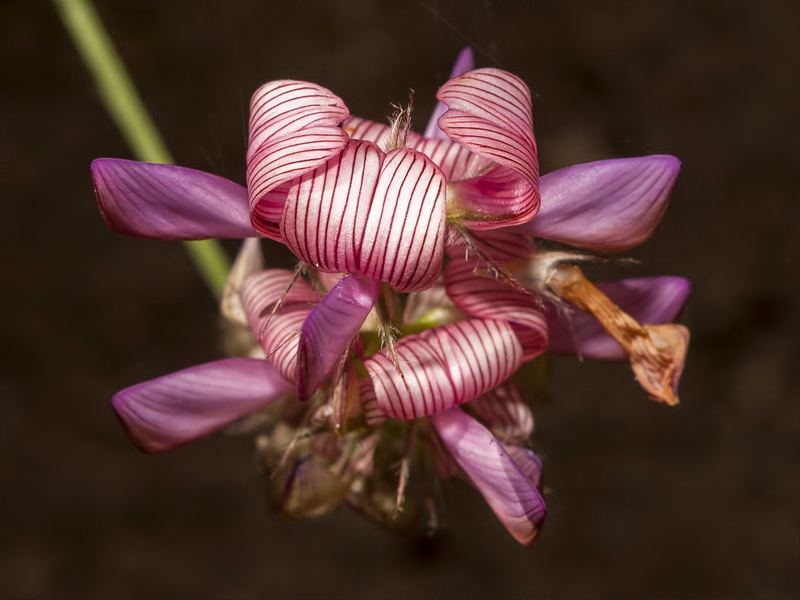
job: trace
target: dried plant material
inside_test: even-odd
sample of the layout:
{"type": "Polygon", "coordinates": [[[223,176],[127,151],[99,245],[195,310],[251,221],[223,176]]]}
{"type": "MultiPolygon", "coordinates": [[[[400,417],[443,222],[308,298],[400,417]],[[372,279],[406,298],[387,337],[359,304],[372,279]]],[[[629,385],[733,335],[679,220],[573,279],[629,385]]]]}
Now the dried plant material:
{"type": "Polygon", "coordinates": [[[594,316],[604,328],[625,350],[637,380],[654,401],[675,405],[679,402],[676,392],[688,348],[689,332],[684,326],[675,324],[651,325],[642,325],[618,307],[585,277],[578,266],[560,263],[551,268],[544,284],[555,294],[594,316]]]}

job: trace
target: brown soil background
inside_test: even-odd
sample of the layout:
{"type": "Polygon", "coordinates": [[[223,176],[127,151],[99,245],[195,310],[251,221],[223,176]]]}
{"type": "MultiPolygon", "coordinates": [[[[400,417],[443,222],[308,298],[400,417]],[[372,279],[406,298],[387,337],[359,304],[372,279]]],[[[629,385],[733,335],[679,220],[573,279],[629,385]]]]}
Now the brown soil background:
{"type": "MultiPolygon", "coordinates": [[[[221,355],[214,304],[178,244],[130,239],[106,230],[94,203],[87,165],[96,156],[130,157],[49,1],[3,0],[0,4],[0,264],[2,268],[0,307],[0,599],[205,599],[310,598],[787,599],[800,597],[798,523],[798,257],[798,76],[800,4],[790,1],[669,2],[415,1],[104,0],[99,8],[178,163],[242,180],[248,97],[259,84],[282,76],[316,81],[338,92],[355,114],[380,120],[414,88],[418,122],[423,124],[454,57],[467,42],[476,46],[478,66],[499,66],[521,75],[534,91],[534,114],[542,171],[605,157],[668,153],[681,157],[684,166],[670,208],[654,238],[632,253],[641,265],[614,267],[613,276],[675,274],[692,278],[695,290],[682,319],[694,333],[678,409],[647,403],[624,365],[554,360],[548,401],[537,406],[535,446],[545,460],[550,515],[541,539],[529,550],[516,546],[472,489],[456,484],[451,491],[450,534],[433,542],[397,539],[344,511],[315,522],[285,522],[266,511],[249,441],[217,436],[163,457],[141,455],[127,442],[108,405],[118,388],[221,355]]],[[[270,245],[270,262],[283,263],[286,253],[270,245]]]]}

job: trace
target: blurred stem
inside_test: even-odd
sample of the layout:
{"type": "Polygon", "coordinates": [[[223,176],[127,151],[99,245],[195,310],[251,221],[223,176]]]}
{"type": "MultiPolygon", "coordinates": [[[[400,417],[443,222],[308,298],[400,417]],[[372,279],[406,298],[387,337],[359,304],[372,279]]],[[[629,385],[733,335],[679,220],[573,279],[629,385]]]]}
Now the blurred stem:
{"type": "MultiPolygon", "coordinates": [[[[98,88],[102,101],[137,159],[144,162],[171,164],[173,160],[141,99],[95,9],[90,0],[53,0],[69,33],[98,88]]],[[[231,263],[218,240],[184,242],[186,249],[206,283],[214,294],[221,295],[231,263]]]]}

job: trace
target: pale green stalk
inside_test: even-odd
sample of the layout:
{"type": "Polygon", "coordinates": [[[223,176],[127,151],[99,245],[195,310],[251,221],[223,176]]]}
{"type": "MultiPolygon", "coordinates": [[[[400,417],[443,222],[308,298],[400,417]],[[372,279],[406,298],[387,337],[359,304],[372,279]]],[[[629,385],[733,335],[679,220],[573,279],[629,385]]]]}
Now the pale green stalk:
{"type": "MultiPolygon", "coordinates": [[[[90,0],[53,0],[72,39],[94,79],[103,102],[137,159],[144,162],[171,164],[173,161],[122,62],[102,24],[90,0]]],[[[218,240],[184,242],[187,251],[209,287],[218,297],[221,293],[230,267],[229,259],[218,240]]]]}

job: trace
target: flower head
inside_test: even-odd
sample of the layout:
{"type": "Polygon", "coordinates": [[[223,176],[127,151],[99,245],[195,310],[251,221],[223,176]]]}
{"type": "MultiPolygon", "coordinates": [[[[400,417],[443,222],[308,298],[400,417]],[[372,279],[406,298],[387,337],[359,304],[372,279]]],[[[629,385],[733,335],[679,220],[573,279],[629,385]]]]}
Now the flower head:
{"type": "Polygon", "coordinates": [[[656,399],[674,404],[689,331],[671,323],[688,295],[688,282],[679,278],[649,278],[592,285],[577,266],[589,251],[613,252],[629,249],[649,236],[663,212],[679,167],[675,158],[659,156],[605,161],[572,167],[539,178],[529,90],[518,77],[497,69],[472,69],[471,53],[465,50],[438,96],[439,102],[424,136],[411,131],[411,108],[399,109],[389,126],[352,117],[341,98],[313,83],[285,80],[263,85],[252,97],[246,188],[216,176],[184,168],[102,158],[91,164],[98,200],[106,222],[124,233],[166,239],[247,237],[222,296],[222,312],[244,339],[247,357],[226,359],[193,367],[121,390],[112,403],[134,442],[147,451],[164,451],[227,426],[254,433],[277,508],[289,516],[318,516],[345,502],[369,518],[402,530],[420,513],[437,522],[437,479],[461,473],[474,484],[509,532],[524,545],[534,541],[546,514],[541,492],[541,462],[526,445],[534,427],[531,410],[510,378],[520,366],[548,350],[601,358],[629,358],[640,384],[656,399]],[[301,262],[295,271],[264,267],[258,236],[285,243],[301,262]],[[583,249],[539,252],[539,239],[583,249]]]}

